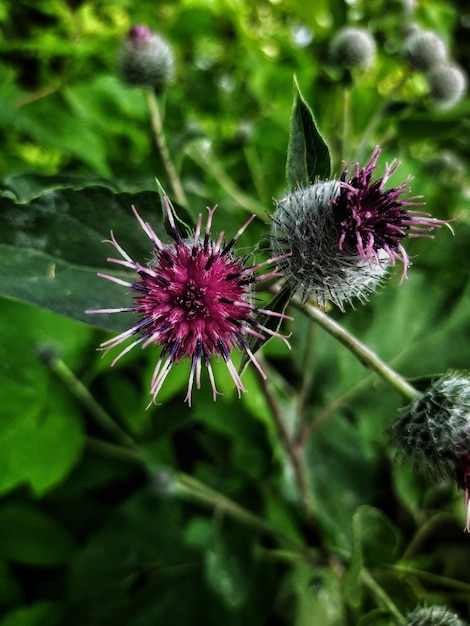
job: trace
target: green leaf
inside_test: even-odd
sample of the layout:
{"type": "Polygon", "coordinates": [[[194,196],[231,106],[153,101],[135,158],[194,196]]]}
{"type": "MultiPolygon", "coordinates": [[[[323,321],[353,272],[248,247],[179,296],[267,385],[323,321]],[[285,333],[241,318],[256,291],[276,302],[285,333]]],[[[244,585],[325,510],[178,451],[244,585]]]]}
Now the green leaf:
{"type": "Polygon", "coordinates": [[[391,521],[379,509],[366,505],[361,505],[355,512],[353,518],[353,543],[350,563],[344,578],[345,597],[353,607],[359,607],[362,603],[363,592],[361,575],[364,568],[371,568],[386,564],[394,563],[398,556],[398,552],[401,541],[401,534],[391,521]]]}
{"type": "Polygon", "coordinates": [[[346,622],[346,618],[341,595],[341,588],[337,576],[328,568],[314,567],[310,564],[299,563],[294,565],[284,581],[281,590],[280,597],[294,607],[294,618],[288,622],[294,626],[311,626],[315,625],[328,626],[343,626],[346,622]]]}
{"type": "Polygon", "coordinates": [[[62,351],[69,362],[73,360],[73,352],[82,350],[84,345],[88,345],[90,330],[46,311],[18,303],[3,301],[0,322],[0,332],[2,339],[0,346],[0,403],[2,415],[0,422],[0,493],[4,493],[20,485],[28,485],[35,495],[41,496],[62,481],[76,464],[82,452],[84,437],[81,417],[74,402],[51,377],[35,354],[35,348],[40,343],[52,344],[62,351]],[[11,329],[21,329],[16,334],[11,329]]]}
{"type": "Polygon", "coordinates": [[[318,130],[311,109],[302,97],[296,78],[294,78],[294,102],[291,121],[286,170],[287,181],[290,190],[314,184],[318,179],[322,180],[329,179],[331,172],[331,163],[329,150],[318,130]]]}
{"type": "Polygon", "coordinates": [[[204,549],[204,561],[206,578],[208,585],[229,609],[240,609],[246,602],[249,589],[247,568],[249,568],[250,552],[245,543],[240,541],[241,530],[238,526],[235,533],[230,527],[222,527],[220,517],[209,521],[199,517],[191,522],[186,531],[187,540],[190,545],[198,545],[204,549]]]}
{"type": "Polygon", "coordinates": [[[358,506],[369,501],[377,487],[378,473],[355,425],[342,415],[337,414],[324,421],[315,431],[315,435],[308,440],[306,448],[306,466],[314,500],[317,504],[318,516],[325,533],[333,544],[346,550],[351,550],[351,519],[358,506]]]}
{"type": "Polygon", "coordinates": [[[2,612],[6,609],[17,605],[22,602],[24,595],[20,582],[15,578],[8,564],[2,560],[0,560],[0,611],[2,612]]]}
{"type": "Polygon", "coordinates": [[[0,622],[0,626],[60,626],[64,623],[65,611],[63,606],[58,603],[46,601],[41,601],[26,607],[18,608],[12,611],[0,622]]]}
{"type": "Polygon", "coordinates": [[[0,558],[17,562],[34,565],[53,566],[60,565],[67,562],[73,553],[75,548],[73,539],[69,532],[53,518],[32,505],[24,503],[7,503],[0,507],[0,535],[2,539],[0,546],[0,558]]]}
{"type": "Polygon", "coordinates": [[[80,321],[108,329],[121,331],[132,324],[133,316],[124,314],[106,315],[90,315],[85,313],[86,309],[119,308],[130,304],[126,289],[96,276],[98,271],[128,277],[129,271],[116,271],[117,265],[107,263],[107,256],[119,256],[110,245],[102,245],[112,229],[119,242],[131,257],[143,263],[151,257],[152,244],[133,215],[130,205],[135,205],[144,220],[149,221],[157,234],[166,238],[161,218],[158,211],[158,193],[154,192],[143,192],[135,194],[115,193],[103,186],[93,186],[82,189],[50,189],[27,204],[18,204],[8,198],[0,198],[0,293],[6,296],[35,304],[80,321]]]}

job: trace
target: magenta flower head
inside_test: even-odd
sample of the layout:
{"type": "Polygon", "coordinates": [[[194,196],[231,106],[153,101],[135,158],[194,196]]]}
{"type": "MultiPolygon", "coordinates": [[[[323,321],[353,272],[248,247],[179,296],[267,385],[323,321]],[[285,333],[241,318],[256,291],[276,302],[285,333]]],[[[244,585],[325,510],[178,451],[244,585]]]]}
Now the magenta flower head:
{"type": "Polygon", "coordinates": [[[339,181],[323,181],[290,194],[277,203],[277,209],[273,217],[271,238],[274,251],[278,254],[289,250],[293,253],[283,262],[283,269],[291,285],[302,290],[305,298],[312,296],[322,308],[330,301],[344,310],[344,303],[358,300],[364,302],[386,276],[388,266],[401,262],[403,266],[402,279],[406,277],[408,268],[411,264],[402,242],[407,237],[432,237],[430,231],[448,222],[432,218],[430,214],[415,209],[423,204],[418,197],[407,197],[409,179],[397,186],[386,189],[386,183],[399,166],[397,160],[386,166],[383,176],[373,180],[373,174],[381,149],[376,148],[368,165],[361,170],[356,162],[353,177],[348,177],[348,166],[344,171],[339,181]]]}
{"type": "Polygon", "coordinates": [[[447,477],[456,481],[458,486],[465,491],[465,503],[467,511],[466,531],[470,532],[470,378],[468,374],[450,371],[432,383],[416,400],[402,410],[402,414],[391,427],[391,435],[398,448],[398,454],[405,460],[413,460],[416,469],[423,469],[432,479],[439,480],[447,477]]]}
{"type": "Polygon", "coordinates": [[[210,357],[219,356],[225,362],[240,396],[245,389],[230,356],[231,350],[237,348],[244,351],[262,376],[266,377],[249,346],[248,335],[264,339],[268,336],[284,337],[261,323],[256,316],[288,317],[283,314],[259,308],[254,302],[252,287],[255,282],[278,275],[275,269],[259,275],[258,270],[279,260],[275,258],[255,265],[246,265],[246,258],[236,256],[232,250],[238,239],[255,217],[251,217],[228,243],[224,243],[223,231],[214,242],[210,234],[212,220],[216,207],[209,209],[205,230],[201,238],[202,215],[199,215],[194,235],[190,240],[183,239],[177,228],[169,201],[164,198],[173,241],[172,245],[163,243],[148,223],[144,222],[134,207],[133,211],[141,227],[154,246],[153,257],[147,267],[133,260],[117,242],[112,231],[110,241],[122,258],[107,260],[136,272],[135,279],[125,280],[106,274],[100,276],[130,289],[133,294],[133,304],[125,308],[92,310],[88,313],[134,312],[140,319],[132,328],[105,342],[101,346],[106,352],[121,345],[129,339],[134,339],[115,358],[112,365],[139,343],[143,348],[153,344],[162,348],[152,379],[150,392],[154,402],[172,366],[187,357],[191,362],[189,381],[185,401],[191,404],[193,384],[200,388],[201,366],[206,365],[215,400],[217,393],[210,357]]]}

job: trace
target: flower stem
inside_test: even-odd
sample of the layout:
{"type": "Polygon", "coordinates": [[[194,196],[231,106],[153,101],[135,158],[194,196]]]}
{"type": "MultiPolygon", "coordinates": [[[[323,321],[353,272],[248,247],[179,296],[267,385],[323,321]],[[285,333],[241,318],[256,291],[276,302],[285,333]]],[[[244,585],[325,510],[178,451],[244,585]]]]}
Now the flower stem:
{"type": "MultiPolygon", "coordinates": [[[[95,420],[119,445],[107,442],[91,437],[87,437],[86,442],[87,446],[99,454],[141,467],[145,472],[150,470],[141,454],[140,449],[130,436],[121,429],[107,412],[103,409],[86,388],[60,358],[53,357],[47,361],[48,367],[86,409],[95,420]]],[[[315,554],[299,542],[268,523],[258,516],[222,494],[212,489],[195,478],[182,472],[173,475],[173,488],[174,494],[190,501],[201,503],[223,512],[250,527],[267,534],[288,545],[294,550],[309,560],[313,560],[315,554]]]]}
{"type": "Polygon", "coordinates": [[[185,208],[188,208],[188,202],[179,176],[171,158],[163,129],[163,122],[158,99],[153,89],[149,88],[146,92],[147,101],[152,129],[154,135],[155,143],[160,155],[162,162],[167,174],[176,202],[185,208]]]}
{"type": "Polygon", "coordinates": [[[145,469],[145,467],[141,456],[139,450],[131,450],[130,448],[108,442],[88,435],[85,439],[85,446],[91,451],[102,456],[143,469],[145,469]]]}
{"type": "Polygon", "coordinates": [[[411,385],[399,374],[378,357],[378,355],[361,342],[344,328],[325,313],[309,303],[303,304],[298,297],[293,297],[292,302],[299,310],[303,311],[314,321],[352,352],[361,363],[363,365],[376,373],[407,401],[413,401],[420,395],[418,390],[411,385]]]}
{"type": "Polygon", "coordinates": [[[395,616],[400,624],[405,624],[406,620],[403,614],[399,610],[393,601],[380,585],[377,583],[368,570],[364,569],[362,572],[362,578],[366,586],[371,590],[374,595],[388,610],[391,614],[395,616]]]}
{"type": "Polygon", "coordinates": [[[119,444],[128,449],[134,451],[138,450],[138,446],[134,441],[113,419],[101,406],[95,399],[88,390],[60,358],[53,357],[46,362],[49,368],[71,393],[89,413],[89,414],[102,429],[119,444]]]}
{"type": "Polygon", "coordinates": [[[188,156],[205,171],[209,171],[213,177],[224,191],[232,198],[237,205],[250,213],[254,213],[259,219],[265,220],[267,211],[266,207],[251,196],[243,191],[233,180],[220,163],[210,156],[207,151],[197,145],[193,145],[188,151],[188,156]]]}
{"type": "MultiPolygon", "coordinates": [[[[287,454],[292,464],[297,484],[305,510],[309,519],[313,518],[313,508],[304,467],[303,462],[303,450],[301,446],[298,446],[288,431],[280,408],[276,398],[268,382],[259,374],[258,376],[264,395],[269,406],[281,440],[287,454]]],[[[261,354],[256,357],[265,370],[267,366],[261,354]]]]}
{"type": "Polygon", "coordinates": [[[445,576],[426,571],[400,564],[391,564],[376,570],[379,571],[394,572],[403,575],[408,575],[412,577],[416,577],[428,583],[433,586],[448,588],[463,592],[468,595],[470,592],[470,583],[461,581],[445,576]]]}
{"type": "Polygon", "coordinates": [[[222,494],[212,489],[198,480],[182,472],[178,472],[175,476],[174,485],[174,494],[184,499],[206,505],[224,513],[250,527],[267,534],[288,545],[298,553],[302,554],[310,560],[315,556],[313,552],[309,550],[302,544],[273,526],[258,516],[222,494]]]}

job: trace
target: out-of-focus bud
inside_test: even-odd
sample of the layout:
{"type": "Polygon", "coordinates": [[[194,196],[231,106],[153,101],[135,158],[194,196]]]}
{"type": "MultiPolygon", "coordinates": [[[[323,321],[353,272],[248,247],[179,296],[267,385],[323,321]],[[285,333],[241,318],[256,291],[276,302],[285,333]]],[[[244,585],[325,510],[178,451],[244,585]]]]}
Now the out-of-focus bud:
{"type": "Polygon", "coordinates": [[[428,71],[435,67],[447,62],[448,53],[445,42],[435,33],[430,31],[418,30],[412,34],[406,39],[403,52],[406,60],[414,69],[422,71],[428,71]]]}
{"type": "Polygon", "coordinates": [[[445,607],[433,605],[428,607],[418,607],[411,612],[406,617],[406,626],[467,626],[467,623],[461,620],[457,614],[452,612],[445,607]]]}
{"type": "Polygon", "coordinates": [[[430,95],[435,105],[442,109],[449,109],[456,105],[465,95],[467,88],[467,75],[461,68],[453,64],[445,64],[431,70],[426,76],[430,90],[430,95]]]}
{"type": "Polygon", "coordinates": [[[118,53],[118,71],[123,81],[130,85],[152,87],[157,94],[162,92],[174,77],[174,58],[172,50],[168,43],[158,34],[153,32],[145,26],[137,25],[131,28],[118,53]]]}
{"type": "Polygon", "coordinates": [[[331,42],[330,49],[330,54],[333,62],[342,67],[364,69],[370,67],[374,61],[375,57],[376,46],[374,38],[366,29],[358,27],[346,27],[337,32],[331,42]]]}

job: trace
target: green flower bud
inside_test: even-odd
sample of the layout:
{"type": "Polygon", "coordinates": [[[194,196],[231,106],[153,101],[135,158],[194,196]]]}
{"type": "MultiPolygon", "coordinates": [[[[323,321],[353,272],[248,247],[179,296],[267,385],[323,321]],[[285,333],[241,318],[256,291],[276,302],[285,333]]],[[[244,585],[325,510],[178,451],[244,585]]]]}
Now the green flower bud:
{"type": "Polygon", "coordinates": [[[336,34],[331,42],[330,49],[330,54],[333,61],[341,67],[366,69],[374,63],[376,47],[374,38],[366,29],[358,27],[345,27],[336,34]]]}
{"type": "Polygon", "coordinates": [[[130,85],[152,87],[157,94],[162,92],[174,76],[174,59],[172,51],[167,42],[159,35],[151,31],[146,26],[138,25],[131,28],[118,53],[118,71],[123,81],[130,85]]]}
{"type": "Polygon", "coordinates": [[[398,448],[398,454],[406,460],[413,459],[415,468],[423,470],[434,480],[440,480],[447,477],[456,481],[458,486],[465,490],[465,503],[467,510],[466,530],[470,532],[470,378],[468,374],[450,371],[430,384],[432,385],[414,401],[403,409],[400,416],[391,427],[391,435],[398,448]]]}

